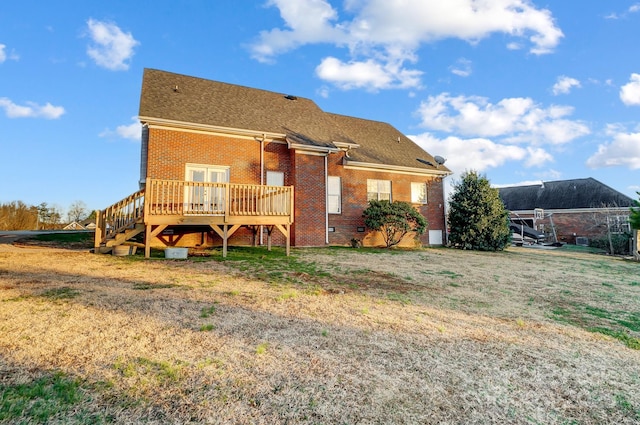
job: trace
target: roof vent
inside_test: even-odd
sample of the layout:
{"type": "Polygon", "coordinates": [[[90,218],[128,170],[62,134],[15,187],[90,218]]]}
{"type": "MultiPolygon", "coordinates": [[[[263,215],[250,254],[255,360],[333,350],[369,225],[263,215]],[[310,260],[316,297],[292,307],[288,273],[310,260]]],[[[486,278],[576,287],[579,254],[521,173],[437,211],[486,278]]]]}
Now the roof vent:
{"type": "Polygon", "coordinates": [[[297,100],[297,97],[293,95],[285,95],[284,98],[288,100],[297,100]]]}

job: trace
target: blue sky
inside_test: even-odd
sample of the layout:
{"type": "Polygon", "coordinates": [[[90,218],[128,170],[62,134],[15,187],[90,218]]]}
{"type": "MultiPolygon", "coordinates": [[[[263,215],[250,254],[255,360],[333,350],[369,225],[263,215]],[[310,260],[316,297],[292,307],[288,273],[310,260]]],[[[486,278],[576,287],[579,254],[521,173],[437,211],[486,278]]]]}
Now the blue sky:
{"type": "Polygon", "coordinates": [[[325,111],[388,122],[415,140],[431,154],[443,156],[455,174],[447,180],[454,181],[466,170],[478,170],[497,185],[592,177],[635,199],[640,183],[640,1],[497,0],[360,0],[170,1],[48,2],[24,0],[0,6],[0,202],[20,200],[28,204],[50,203],[63,210],[79,199],[90,209],[101,209],[138,190],[140,130],[137,120],[142,72],[147,67],[310,98],[325,111]]]}

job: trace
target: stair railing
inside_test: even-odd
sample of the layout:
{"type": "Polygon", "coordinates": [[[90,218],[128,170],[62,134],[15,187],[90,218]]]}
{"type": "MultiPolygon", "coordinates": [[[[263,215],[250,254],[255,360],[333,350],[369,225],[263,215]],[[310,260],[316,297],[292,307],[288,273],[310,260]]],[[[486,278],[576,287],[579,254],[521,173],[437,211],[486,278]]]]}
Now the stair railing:
{"type": "Polygon", "coordinates": [[[112,238],[117,234],[133,226],[139,219],[143,217],[144,209],[145,190],[142,189],[137,192],[119,201],[103,210],[97,211],[96,222],[96,246],[100,243],[104,242],[112,238]]]}

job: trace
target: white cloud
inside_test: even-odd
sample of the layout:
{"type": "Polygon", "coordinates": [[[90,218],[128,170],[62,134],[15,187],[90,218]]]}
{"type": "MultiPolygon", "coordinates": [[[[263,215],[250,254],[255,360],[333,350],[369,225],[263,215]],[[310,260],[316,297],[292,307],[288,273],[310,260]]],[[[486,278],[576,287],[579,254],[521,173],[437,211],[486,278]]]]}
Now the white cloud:
{"type": "Polygon", "coordinates": [[[392,88],[415,88],[420,86],[420,78],[422,72],[415,70],[410,70],[400,67],[397,62],[392,62],[382,63],[372,59],[364,61],[353,61],[346,63],[332,57],[326,57],[315,70],[318,77],[335,85],[343,89],[364,88],[371,90],[387,89],[392,88]]]}
{"type": "Polygon", "coordinates": [[[631,13],[639,12],[640,10],[640,3],[637,3],[629,7],[628,11],[631,13]]]}
{"type": "Polygon", "coordinates": [[[14,52],[8,53],[6,51],[7,46],[4,44],[0,43],[0,64],[4,62],[8,59],[16,61],[19,60],[19,56],[14,52]]]}
{"type": "Polygon", "coordinates": [[[554,95],[564,94],[568,94],[574,87],[578,88],[582,87],[580,81],[574,78],[569,77],[565,76],[560,76],[557,80],[552,89],[554,95]]]}
{"type": "Polygon", "coordinates": [[[456,61],[456,64],[450,67],[451,72],[456,75],[462,77],[469,77],[472,73],[471,61],[464,58],[461,58],[456,61]]]}
{"type": "Polygon", "coordinates": [[[112,70],[126,70],[130,67],[128,61],[133,57],[134,49],[139,43],[130,33],[125,33],[116,25],[112,23],[98,21],[90,18],[87,22],[89,36],[94,44],[87,47],[87,54],[100,66],[112,70]]]}
{"type": "Polygon", "coordinates": [[[542,148],[527,147],[527,152],[528,156],[525,162],[525,167],[540,167],[544,165],[548,162],[553,162],[554,159],[552,155],[542,148]]]}
{"type": "MultiPolygon", "coordinates": [[[[506,48],[515,49],[528,42],[530,52],[537,55],[552,52],[563,36],[548,9],[536,9],[528,0],[476,1],[470,0],[460,0],[444,2],[439,0],[349,0],[344,3],[345,18],[341,20],[338,11],[326,0],[269,0],[266,6],[279,8],[285,27],[260,32],[257,40],[250,47],[253,58],[265,62],[271,61],[278,55],[307,44],[328,43],[349,49],[350,59],[325,58],[318,68],[318,75],[344,88],[363,87],[368,80],[374,89],[382,88],[415,87],[418,83],[413,80],[420,77],[420,71],[404,68],[405,61],[415,61],[415,53],[422,44],[449,38],[461,39],[474,44],[496,33],[505,34],[511,38],[506,48]],[[336,77],[335,70],[351,72],[361,68],[372,75],[362,81],[353,77],[343,79],[336,77]]],[[[455,67],[458,72],[467,73],[466,68],[455,67]]]]}
{"type": "Polygon", "coordinates": [[[128,125],[121,125],[117,126],[115,130],[106,129],[98,135],[101,137],[113,139],[118,138],[122,139],[126,139],[136,141],[140,141],[141,139],[142,126],[137,117],[133,116],[132,119],[134,122],[128,125]]]}
{"type": "Polygon", "coordinates": [[[622,86],[620,92],[620,98],[625,105],[640,105],[640,74],[636,73],[632,73],[630,77],[630,82],[622,86]]]}
{"type": "Polygon", "coordinates": [[[333,42],[338,43],[345,38],[341,28],[332,24],[337,17],[337,13],[328,2],[321,0],[269,0],[266,6],[279,8],[281,17],[289,29],[283,30],[276,28],[269,31],[261,31],[258,42],[251,46],[253,58],[263,62],[269,62],[275,56],[296,48],[304,44],[326,42],[333,42]]]}
{"type": "Polygon", "coordinates": [[[484,138],[463,139],[453,136],[440,139],[429,133],[424,133],[419,135],[408,136],[426,151],[447,158],[446,166],[457,174],[473,169],[480,172],[503,165],[509,161],[520,161],[525,159],[528,154],[527,150],[519,146],[500,144],[484,138]]]}
{"type": "Polygon", "coordinates": [[[484,97],[451,96],[446,92],[435,96],[430,96],[427,100],[422,102],[417,112],[421,119],[421,125],[429,129],[475,137],[501,137],[511,143],[562,144],[590,133],[589,127],[579,121],[573,121],[565,118],[573,113],[573,108],[566,106],[553,106],[546,108],[536,104],[529,98],[504,98],[496,104],[492,104],[484,97]]]}
{"type": "MultiPolygon", "coordinates": [[[[631,133],[620,132],[612,134],[613,140],[607,143],[599,145],[598,151],[587,160],[586,165],[591,168],[616,167],[625,167],[633,170],[640,169],[640,133],[631,133]]],[[[614,127],[609,128],[613,131],[614,127]]]]}
{"type": "Polygon", "coordinates": [[[316,90],[316,93],[323,98],[329,98],[330,92],[329,88],[325,86],[322,87],[316,90]]]}
{"type": "Polygon", "coordinates": [[[43,105],[39,105],[33,102],[26,102],[26,105],[19,105],[14,103],[9,99],[3,96],[0,100],[0,108],[4,109],[5,113],[8,118],[34,118],[57,119],[61,117],[65,113],[65,109],[60,106],[55,106],[49,103],[43,105]]]}

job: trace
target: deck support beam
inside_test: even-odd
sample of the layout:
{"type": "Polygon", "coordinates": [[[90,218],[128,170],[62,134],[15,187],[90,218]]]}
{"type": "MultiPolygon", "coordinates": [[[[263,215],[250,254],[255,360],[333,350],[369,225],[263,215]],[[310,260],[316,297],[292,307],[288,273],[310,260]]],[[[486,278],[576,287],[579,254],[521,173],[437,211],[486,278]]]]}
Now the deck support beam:
{"type": "Polygon", "coordinates": [[[228,246],[228,238],[232,236],[241,226],[240,224],[236,224],[232,226],[225,224],[222,225],[221,229],[219,225],[210,224],[210,226],[223,240],[223,258],[226,258],[227,254],[228,246]]]}
{"type": "MultiPolygon", "coordinates": [[[[286,240],[286,255],[290,257],[290,224],[281,225],[279,224],[274,225],[276,226],[281,233],[285,236],[286,240]]],[[[270,240],[270,235],[269,238],[270,240]]]]}
{"type": "Polygon", "coordinates": [[[154,227],[150,224],[146,224],[145,240],[145,258],[150,258],[151,239],[159,234],[169,226],[166,225],[159,225],[154,229],[151,228],[154,227]]]}

